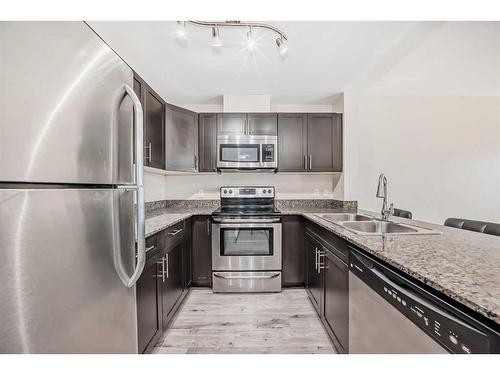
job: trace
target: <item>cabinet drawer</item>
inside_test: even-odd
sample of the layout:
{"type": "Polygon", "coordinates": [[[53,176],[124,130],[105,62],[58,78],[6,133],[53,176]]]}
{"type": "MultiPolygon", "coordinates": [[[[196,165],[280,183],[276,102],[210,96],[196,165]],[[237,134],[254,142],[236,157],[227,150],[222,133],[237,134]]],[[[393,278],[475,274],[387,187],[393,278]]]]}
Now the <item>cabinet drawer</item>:
{"type": "Polygon", "coordinates": [[[145,242],[146,258],[149,259],[156,256],[160,252],[162,248],[161,239],[161,233],[157,233],[146,238],[145,242]]]}
{"type": "Polygon", "coordinates": [[[177,244],[180,241],[184,238],[184,221],[182,221],[178,223],[167,228],[163,231],[164,244],[163,248],[167,250],[167,251],[177,244]]]}

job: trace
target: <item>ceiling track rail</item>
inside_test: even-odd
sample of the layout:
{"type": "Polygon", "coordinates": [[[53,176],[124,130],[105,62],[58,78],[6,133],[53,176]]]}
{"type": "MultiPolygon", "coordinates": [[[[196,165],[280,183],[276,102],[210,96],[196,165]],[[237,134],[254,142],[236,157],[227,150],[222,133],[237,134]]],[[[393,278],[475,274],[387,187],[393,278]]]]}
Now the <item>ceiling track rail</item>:
{"type": "MultiPolygon", "coordinates": [[[[263,23],[253,22],[231,21],[199,21],[192,20],[183,22],[196,26],[205,27],[211,27],[215,28],[224,27],[243,27],[251,29],[256,28],[264,29],[269,30],[279,35],[282,40],[287,41],[288,39],[285,33],[276,27],[269,24],[263,23]]],[[[182,22],[181,20],[177,22],[182,22]]]]}

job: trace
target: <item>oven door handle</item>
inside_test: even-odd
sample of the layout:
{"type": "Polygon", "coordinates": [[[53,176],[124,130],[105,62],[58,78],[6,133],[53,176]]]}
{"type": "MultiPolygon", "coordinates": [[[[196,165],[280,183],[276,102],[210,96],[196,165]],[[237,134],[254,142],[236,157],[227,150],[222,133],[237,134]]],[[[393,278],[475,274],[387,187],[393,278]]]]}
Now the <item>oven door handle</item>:
{"type": "Polygon", "coordinates": [[[223,279],[271,279],[279,276],[280,274],[281,273],[277,272],[276,273],[269,275],[254,276],[250,275],[227,276],[221,275],[217,273],[214,273],[214,276],[223,279]]]}
{"type": "Polygon", "coordinates": [[[282,220],[278,217],[274,218],[264,218],[242,219],[232,219],[213,217],[212,220],[217,223],[226,224],[234,224],[247,223],[252,224],[271,223],[278,223],[282,220]]]}

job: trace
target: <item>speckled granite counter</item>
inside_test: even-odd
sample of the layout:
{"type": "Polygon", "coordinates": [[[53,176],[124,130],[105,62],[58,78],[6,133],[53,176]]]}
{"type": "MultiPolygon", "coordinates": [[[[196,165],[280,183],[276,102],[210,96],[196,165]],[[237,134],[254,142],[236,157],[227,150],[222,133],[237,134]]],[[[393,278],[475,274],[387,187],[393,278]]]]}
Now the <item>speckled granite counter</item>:
{"type": "MultiPolygon", "coordinates": [[[[442,232],[442,234],[418,235],[408,235],[366,236],[358,235],[330,222],[321,219],[316,213],[356,211],[355,207],[317,207],[279,207],[284,215],[300,215],[340,236],[360,248],[468,307],[500,325],[500,237],[471,232],[432,224],[393,217],[392,221],[416,225],[442,232]]],[[[208,215],[216,208],[208,205],[202,206],[160,208],[149,213],[146,222],[146,235],[148,236],[180,221],[195,215],[208,215]]],[[[361,213],[378,216],[372,212],[360,210],[361,213]]]]}
{"type": "MultiPolygon", "coordinates": [[[[442,232],[442,234],[418,235],[403,235],[369,236],[357,235],[337,225],[324,220],[312,213],[303,213],[304,217],[343,238],[371,254],[479,313],[499,324],[500,324],[500,237],[478,233],[395,217],[391,217],[392,221],[411,224],[442,232]]],[[[380,217],[372,212],[362,210],[358,212],[380,217]]]]}

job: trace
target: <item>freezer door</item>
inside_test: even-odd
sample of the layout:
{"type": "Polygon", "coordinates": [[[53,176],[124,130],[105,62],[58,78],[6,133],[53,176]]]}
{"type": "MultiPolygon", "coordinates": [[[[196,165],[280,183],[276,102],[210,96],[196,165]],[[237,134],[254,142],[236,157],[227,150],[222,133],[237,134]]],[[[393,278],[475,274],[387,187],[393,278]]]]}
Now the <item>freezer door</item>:
{"type": "Polygon", "coordinates": [[[0,353],[137,353],[137,335],[135,287],[129,288],[125,286],[116,271],[116,263],[120,262],[131,276],[135,266],[134,191],[97,189],[79,190],[0,190],[0,353]],[[113,251],[116,246],[121,251],[113,251]]]}
{"type": "Polygon", "coordinates": [[[84,22],[0,22],[0,29],[0,161],[0,182],[33,182],[115,184],[133,183],[133,108],[130,96],[125,94],[124,85],[133,86],[133,72],[84,22]]]}

